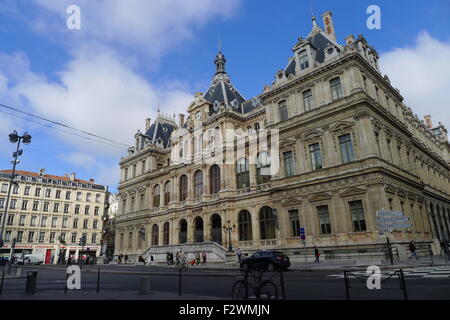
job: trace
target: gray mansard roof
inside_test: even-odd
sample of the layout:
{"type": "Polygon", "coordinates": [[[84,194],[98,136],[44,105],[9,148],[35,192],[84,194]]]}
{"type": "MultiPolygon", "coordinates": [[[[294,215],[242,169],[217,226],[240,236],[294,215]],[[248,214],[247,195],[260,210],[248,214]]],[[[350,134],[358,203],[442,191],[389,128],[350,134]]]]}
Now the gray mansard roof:
{"type": "Polygon", "coordinates": [[[159,116],[155,121],[150,127],[145,134],[146,138],[150,141],[156,143],[159,139],[165,148],[170,147],[170,137],[172,133],[177,127],[175,123],[167,120],[159,116]]]}

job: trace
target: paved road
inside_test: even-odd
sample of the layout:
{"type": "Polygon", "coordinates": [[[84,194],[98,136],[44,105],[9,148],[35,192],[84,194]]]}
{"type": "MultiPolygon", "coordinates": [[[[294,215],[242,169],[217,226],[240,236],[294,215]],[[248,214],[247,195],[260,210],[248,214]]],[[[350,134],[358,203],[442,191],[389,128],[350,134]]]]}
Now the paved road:
{"type": "MultiPolygon", "coordinates": [[[[178,274],[175,269],[166,267],[120,266],[100,266],[102,271],[100,288],[102,292],[111,291],[136,292],[139,287],[140,278],[150,275],[152,290],[176,293],[178,289],[178,274]]],[[[284,273],[286,299],[317,300],[346,299],[344,280],[336,275],[341,273],[335,271],[319,270],[315,271],[292,271],[284,273]]],[[[182,273],[182,290],[184,294],[190,294],[230,299],[231,291],[234,282],[243,277],[240,271],[232,269],[223,270],[217,269],[192,269],[182,273]]],[[[406,286],[409,299],[450,299],[450,277],[417,277],[406,277],[406,286]]],[[[399,281],[393,278],[382,284],[382,290],[368,290],[364,284],[352,278],[350,293],[351,298],[364,299],[403,299],[403,291],[386,289],[399,289],[399,281]]],[[[63,295],[65,284],[65,268],[41,266],[41,267],[28,267],[23,271],[38,270],[38,294],[59,290],[63,295]]],[[[95,293],[97,276],[96,271],[98,267],[84,266],[82,274],[82,289],[95,293]]],[[[25,287],[25,279],[5,280],[3,290],[4,294],[0,299],[5,298],[10,294],[23,292],[25,287]]],[[[430,273],[429,269],[423,273],[430,273]]],[[[391,269],[385,272],[392,273],[391,269]]],[[[421,272],[416,268],[415,272],[421,272]]]]}

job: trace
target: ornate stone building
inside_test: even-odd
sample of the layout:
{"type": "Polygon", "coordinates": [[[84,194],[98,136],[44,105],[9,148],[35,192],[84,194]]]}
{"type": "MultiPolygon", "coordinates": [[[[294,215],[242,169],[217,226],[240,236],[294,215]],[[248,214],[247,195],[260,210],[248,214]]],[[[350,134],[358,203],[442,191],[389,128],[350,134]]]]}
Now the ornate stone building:
{"type": "MultiPolygon", "coordinates": [[[[77,259],[79,255],[88,256],[99,256],[101,252],[100,242],[102,234],[102,219],[105,207],[107,187],[95,183],[93,179],[86,181],[77,178],[75,173],[63,177],[47,174],[44,168],[38,172],[16,171],[15,184],[12,188],[5,224],[5,245],[0,250],[0,256],[9,256],[12,240],[16,238],[15,256],[19,257],[26,254],[39,254],[45,258],[44,263],[58,263],[70,255],[77,259]],[[85,237],[87,244],[83,247],[79,245],[80,237],[85,237]]],[[[12,170],[0,170],[0,217],[4,215],[9,184],[12,170]]]]}
{"type": "Polygon", "coordinates": [[[225,69],[226,57],[219,51],[215,59],[216,71],[210,87],[205,94],[197,93],[193,102],[188,106],[186,122],[183,114],[176,123],[175,118],[160,114],[153,123],[147,118],[145,132],[137,132],[135,145],[120,162],[122,176],[119,187],[119,212],[116,219],[116,237],[115,254],[142,255],[154,254],[158,259],[165,259],[164,252],[181,249],[188,252],[206,248],[217,259],[223,259],[230,237],[232,248],[239,247],[245,251],[277,248],[294,257],[303,255],[303,247],[309,254],[316,245],[329,259],[360,255],[376,255],[383,247],[387,236],[396,246],[400,255],[405,254],[406,243],[414,239],[420,251],[440,253],[440,242],[448,236],[450,221],[450,148],[445,127],[432,128],[431,120],[424,123],[404,103],[401,94],[380,71],[377,52],[362,35],[346,37],[344,46],[337,42],[330,11],[323,14],[325,32],[318,26],[314,17],[312,30],[306,38],[298,38],[286,68],[276,73],[274,82],[256,97],[246,100],[233,85],[225,69]],[[408,218],[412,227],[396,229],[388,234],[380,234],[376,214],[380,210],[400,212],[408,218]],[[300,228],[304,228],[306,239],[304,243],[300,240],[300,228]]]}

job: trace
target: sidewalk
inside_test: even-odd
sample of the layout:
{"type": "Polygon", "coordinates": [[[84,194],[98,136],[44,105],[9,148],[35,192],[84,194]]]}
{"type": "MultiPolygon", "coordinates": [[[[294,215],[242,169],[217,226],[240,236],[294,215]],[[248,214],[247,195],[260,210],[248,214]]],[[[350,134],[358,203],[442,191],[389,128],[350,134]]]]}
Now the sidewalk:
{"type": "Polygon", "coordinates": [[[180,296],[176,293],[172,292],[152,291],[150,294],[142,295],[137,291],[101,291],[97,294],[94,290],[86,291],[88,290],[73,290],[67,292],[67,294],[61,291],[39,291],[34,295],[27,295],[24,293],[19,292],[13,293],[4,293],[0,296],[0,300],[220,300],[220,298],[216,297],[187,294],[180,296]]]}

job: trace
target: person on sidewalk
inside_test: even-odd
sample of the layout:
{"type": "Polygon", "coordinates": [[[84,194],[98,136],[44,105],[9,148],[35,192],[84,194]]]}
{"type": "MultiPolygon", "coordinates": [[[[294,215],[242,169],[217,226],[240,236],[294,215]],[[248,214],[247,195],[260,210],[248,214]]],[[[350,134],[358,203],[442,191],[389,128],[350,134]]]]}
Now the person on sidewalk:
{"type": "Polygon", "coordinates": [[[239,263],[241,262],[242,254],[242,252],[240,248],[238,248],[236,252],[236,254],[238,258],[239,263]]]}
{"type": "Polygon", "coordinates": [[[124,260],[125,262],[126,265],[128,259],[128,255],[126,253],[125,258],[124,260]]]}
{"type": "Polygon", "coordinates": [[[316,263],[316,261],[319,265],[320,261],[320,254],[318,249],[316,245],[314,250],[315,252],[315,259],[314,263],[316,263]]]}
{"type": "Polygon", "coordinates": [[[198,266],[200,263],[200,252],[196,252],[195,257],[196,265],[198,266]]]}
{"type": "Polygon", "coordinates": [[[417,259],[415,260],[419,260],[419,259],[416,252],[416,247],[413,240],[411,240],[409,244],[409,249],[411,253],[411,256],[409,258],[410,260],[413,256],[417,259]]]}
{"type": "Polygon", "coordinates": [[[206,255],[206,251],[203,251],[202,256],[202,265],[205,266],[206,266],[206,261],[207,257],[206,255]]]}

